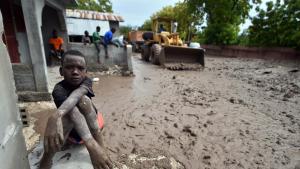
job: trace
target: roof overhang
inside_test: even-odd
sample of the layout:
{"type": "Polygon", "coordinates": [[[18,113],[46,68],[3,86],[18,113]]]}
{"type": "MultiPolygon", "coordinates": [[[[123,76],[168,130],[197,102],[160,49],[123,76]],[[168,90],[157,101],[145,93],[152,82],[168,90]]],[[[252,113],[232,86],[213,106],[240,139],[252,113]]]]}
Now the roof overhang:
{"type": "Polygon", "coordinates": [[[78,4],[77,0],[62,0],[65,5],[77,5],[78,4]]]}
{"type": "Polygon", "coordinates": [[[122,16],[111,13],[106,13],[94,11],[82,10],[74,9],[66,9],[66,17],[69,18],[85,19],[94,20],[111,21],[120,22],[124,22],[124,20],[122,16]]]}

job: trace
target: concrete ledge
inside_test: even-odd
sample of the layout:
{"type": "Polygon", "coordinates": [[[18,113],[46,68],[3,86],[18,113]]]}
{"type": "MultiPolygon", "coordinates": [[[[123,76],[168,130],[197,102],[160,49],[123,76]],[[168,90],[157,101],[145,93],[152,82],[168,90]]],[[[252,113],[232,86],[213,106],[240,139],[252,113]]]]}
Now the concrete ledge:
{"type": "Polygon", "coordinates": [[[51,94],[47,92],[39,92],[29,91],[25,91],[23,92],[17,92],[18,96],[18,100],[22,102],[28,102],[45,101],[51,101],[52,99],[51,94]]]}
{"type": "Polygon", "coordinates": [[[201,45],[202,48],[206,49],[206,54],[210,55],[228,57],[235,57],[250,58],[271,59],[296,60],[300,60],[300,51],[290,48],[283,48],[279,47],[269,48],[249,47],[241,46],[226,46],[206,45],[201,45]]]}
{"type": "Polygon", "coordinates": [[[89,63],[91,64],[88,64],[87,70],[90,72],[97,72],[108,71],[109,69],[109,67],[102,64],[93,63],[89,63]]]}
{"type": "Polygon", "coordinates": [[[125,46],[127,47],[117,47],[113,45],[108,45],[108,50],[109,58],[105,58],[105,53],[104,48],[101,44],[100,47],[100,61],[102,65],[103,66],[94,66],[98,64],[97,63],[98,54],[96,48],[94,44],[89,44],[85,45],[82,43],[69,43],[67,47],[68,50],[77,50],[83,53],[86,57],[87,63],[89,67],[94,67],[89,71],[101,71],[101,69],[106,67],[107,68],[116,65],[123,67],[125,67],[130,71],[132,71],[131,60],[132,50],[132,46],[130,45],[125,46]],[[95,67],[99,67],[99,69],[95,69],[95,67]]]}

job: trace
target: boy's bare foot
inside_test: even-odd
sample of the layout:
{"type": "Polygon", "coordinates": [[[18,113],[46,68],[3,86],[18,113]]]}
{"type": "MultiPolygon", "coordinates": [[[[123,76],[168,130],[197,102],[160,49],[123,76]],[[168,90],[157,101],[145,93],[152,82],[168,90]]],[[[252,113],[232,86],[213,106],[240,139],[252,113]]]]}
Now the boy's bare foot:
{"type": "Polygon", "coordinates": [[[94,168],[97,169],[113,169],[112,163],[110,159],[107,155],[104,149],[93,139],[88,139],[90,140],[85,141],[85,144],[90,155],[91,160],[94,168]]]}

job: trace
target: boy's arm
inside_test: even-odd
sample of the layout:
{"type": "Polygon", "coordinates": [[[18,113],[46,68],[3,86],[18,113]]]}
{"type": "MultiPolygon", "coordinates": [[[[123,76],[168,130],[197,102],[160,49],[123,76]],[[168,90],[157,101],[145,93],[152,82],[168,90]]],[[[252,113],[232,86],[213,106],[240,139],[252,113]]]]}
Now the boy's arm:
{"type": "Polygon", "coordinates": [[[71,110],[72,110],[82,97],[83,96],[87,94],[88,92],[87,88],[80,86],[80,87],[73,91],[65,101],[61,104],[57,110],[57,112],[59,116],[60,117],[64,116],[66,114],[71,110]]]}
{"type": "Polygon", "coordinates": [[[88,93],[88,89],[82,86],[80,86],[80,87],[73,91],[65,101],[61,104],[57,110],[48,120],[44,138],[44,147],[46,152],[53,150],[59,150],[64,141],[63,137],[63,130],[62,117],[72,110],[81,98],[84,95],[88,93]]]}

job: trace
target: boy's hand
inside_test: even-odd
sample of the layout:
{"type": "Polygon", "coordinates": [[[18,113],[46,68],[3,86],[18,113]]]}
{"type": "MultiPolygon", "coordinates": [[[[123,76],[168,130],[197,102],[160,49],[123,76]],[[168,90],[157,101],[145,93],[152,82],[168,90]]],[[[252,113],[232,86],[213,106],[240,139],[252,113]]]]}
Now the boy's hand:
{"type": "Polygon", "coordinates": [[[46,152],[53,151],[55,152],[60,150],[61,147],[63,143],[63,129],[61,115],[60,117],[58,113],[53,114],[48,120],[44,138],[44,147],[46,152]]]}

